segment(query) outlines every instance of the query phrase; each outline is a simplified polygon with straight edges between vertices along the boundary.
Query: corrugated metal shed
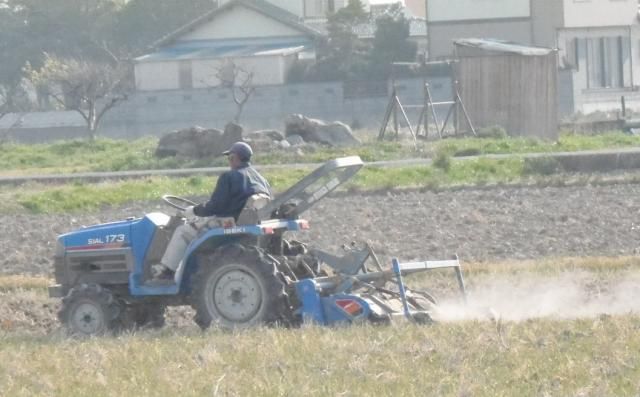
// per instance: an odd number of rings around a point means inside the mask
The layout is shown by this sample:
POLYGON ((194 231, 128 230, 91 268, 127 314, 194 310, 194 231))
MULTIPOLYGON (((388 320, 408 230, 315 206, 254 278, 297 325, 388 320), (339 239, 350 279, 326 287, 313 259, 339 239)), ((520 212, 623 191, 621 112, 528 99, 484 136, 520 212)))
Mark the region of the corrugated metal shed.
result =
POLYGON ((455 40, 456 54, 459 58, 456 73, 460 84, 461 96, 472 121, 476 127, 503 126, 511 136, 525 136, 556 140, 558 136, 557 74, 557 53, 553 49, 523 46, 519 44, 495 40, 474 39, 455 40))

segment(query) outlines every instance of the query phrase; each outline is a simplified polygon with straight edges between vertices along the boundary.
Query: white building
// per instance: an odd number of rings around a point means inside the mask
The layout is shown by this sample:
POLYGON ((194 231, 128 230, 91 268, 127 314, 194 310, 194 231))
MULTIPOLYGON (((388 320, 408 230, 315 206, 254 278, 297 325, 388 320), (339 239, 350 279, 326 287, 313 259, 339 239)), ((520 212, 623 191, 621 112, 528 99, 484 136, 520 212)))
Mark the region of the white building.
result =
POLYGON ((283 84, 290 68, 297 58, 314 58, 316 41, 322 34, 303 24, 297 16, 264 1, 256 0, 233 0, 191 22, 154 44, 155 51, 135 59, 135 72, 136 90, 141 91, 151 91, 217 87, 220 83, 219 77, 230 60, 240 69, 253 75, 252 85, 283 84))
MULTIPOLYGON (((471 38, 486 38, 508 40, 527 45, 533 44, 532 39, 530 9, 530 0, 458 0, 454 1, 446 0, 427 0, 427 21, 428 53, 430 59, 450 58, 453 53, 453 42, 458 39, 471 38)), ((557 0, 536 0, 538 1, 551 2, 557 0)))
POLYGON ((427 0, 428 47, 430 60, 452 57, 454 40, 468 38, 502 39, 517 43, 558 49, 561 78, 567 80, 562 86, 570 100, 570 111, 587 113, 597 110, 619 109, 621 95, 627 96, 631 106, 640 109, 640 97, 636 93, 640 72, 640 50, 639 46, 638 0, 455 0, 427 0))
POLYGON ((542 6, 535 1, 533 11, 537 19, 548 18, 551 24, 541 23, 534 19, 534 41, 559 49, 559 65, 570 74, 573 93, 574 110, 588 113, 598 110, 620 109, 620 97, 626 96, 631 107, 640 110, 640 96, 637 91, 640 80, 640 26, 638 22, 638 0, 593 0, 587 1, 565 0, 542 6))
MULTIPOLYGON (((335 12, 348 4, 348 0, 267 0, 272 4, 289 12, 301 18, 305 19, 322 18, 326 17, 327 13, 335 12)), ((405 6, 405 0, 361 0, 367 10, 373 7, 388 6, 395 3, 400 3, 405 6)), ((218 4, 223 5, 234 0, 220 0, 218 4)), ((424 0, 414 0, 413 3, 422 2, 424 5, 424 0)), ((417 7, 418 11, 421 8, 417 7)))
MULTIPOLYGON (((230 61, 244 72, 253 74, 252 86, 285 84, 289 70, 297 60, 314 60, 317 41, 326 36, 326 12, 348 4, 348 0, 226 0, 220 6, 177 30, 153 45, 153 52, 135 59, 135 78, 137 91, 152 91, 217 87, 221 84, 219 77, 230 61)), ((410 39, 416 42, 420 50, 424 53, 426 38, 426 20, 412 17, 410 21, 410 39)), ((354 27, 354 32, 364 39, 372 39, 375 31, 375 20, 354 27)), ((397 2, 397 0, 371 0, 371 8, 397 2)))

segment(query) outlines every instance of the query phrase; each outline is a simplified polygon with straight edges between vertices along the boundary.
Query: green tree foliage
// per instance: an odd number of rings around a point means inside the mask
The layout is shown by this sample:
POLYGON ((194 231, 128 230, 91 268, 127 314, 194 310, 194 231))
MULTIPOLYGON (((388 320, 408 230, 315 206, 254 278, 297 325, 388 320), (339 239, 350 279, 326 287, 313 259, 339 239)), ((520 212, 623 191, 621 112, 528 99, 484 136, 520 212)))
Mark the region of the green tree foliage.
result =
POLYGON ((87 59, 98 62, 110 61, 113 57, 125 58, 147 47, 152 43, 190 20, 214 7, 214 0, 0 0, 0 84, 14 83, 23 77, 22 69, 27 62, 37 69, 45 62, 47 53, 63 58, 87 59))
POLYGON ((41 65, 45 58, 44 54, 49 53, 64 57, 72 56, 97 58, 104 55, 104 49, 107 45, 111 21, 121 5, 121 0, 5 0, 0 10, 0 59, 2 63, 0 67, 0 81, 5 82, 19 80, 22 76, 22 67, 28 62, 35 66, 41 65))
POLYGON ((212 0, 131 0, 120 10, 115 19, 112 38, 115 44, 133 53, 137 53, 147 48, 154 42, 206 12, 214 8, 216 2, 212 0))
POLYGON ((366 55, 370 47, 360 39, 354 31, 354 27, 368 21, 368 15, 361 0, 349 0, 347 6, 328 16, 327 28, 328 32, 328 39, 319 50, 319 59, 311 73, 311 79, 324 80, 351 79, 361 77, 366 70, 366 55))
POLYGON ((373 43, 367 43, 356 35, 358 25, 371 23, 371 17, 365 10, 363 4, 360 0, 350 0, 347 6, 328 16, 327 28, 328 32, 328 39, 318 47, 318 62, 310 66, 301 63, 293 66, 288 77, 290 82, 322 80, 351 80, 377 78, 385 78, 389 76, 392 62, 405 61, 415 61, 417 45, 409 40, 410 32, 410 22, 404 15, 402 6, 398 3, 393 5, 381 16, 375 20, 376 27, 373 43))
POLYGON ((405 17, 402 11, 402 7, 396 2, 385 14, 376 19, 376 28, 371 55, 370 71, 373 75, 386 77, 390 74, 392 62, 411 62, 415 60, 417 48, 416 43, 409 41, 410 31, 410 23, 405 17))
POLYGON ((0 2, 0 85, 12 85, 21 78, 21 69, 24 63, 24 56, 19 55, 24 51, 24 47, 27 43, 20 43, 26 41, 26 30, 16 12, 10 8, 8 2, 0 2))

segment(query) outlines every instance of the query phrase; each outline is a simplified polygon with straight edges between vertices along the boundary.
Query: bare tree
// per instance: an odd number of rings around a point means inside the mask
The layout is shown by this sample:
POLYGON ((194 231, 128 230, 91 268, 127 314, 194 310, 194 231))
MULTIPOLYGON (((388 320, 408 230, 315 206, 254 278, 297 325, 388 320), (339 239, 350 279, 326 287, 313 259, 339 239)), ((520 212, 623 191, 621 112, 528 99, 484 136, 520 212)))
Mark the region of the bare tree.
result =
POLYGON ((230 59, 225 59, 222 64, 216 70, 216 77, 220 82, 219 87, 227 88, 231 92, 233 100, 236 105, 236 113, 234 117, 234 122, 239 123, 245 105, 255 91, 255 87, 253 84, 254 73, 243 68, 230 59))
MULTIPOLYGON (((19 83, 11 83, 7 85, 0 85, 0 120, 10 113, 23 111, 29 108, 29 106, 19 83)), ((11 128, 0 129, 0 143, 3 143, 7 141, 11 128)), ((19 116, 15 123, 17 124, 21 119, 19 116)))
POLYGON ((47 55, 44 64, 38 71, 27 66, 26 70, 28 78, 46 95, 53 100, 59 108, 78 112, 85 120, 89 139, 94 140, 96 136, 98 127, 105 114, 120 103, 128 99, 132 86, 130 70, 124 62, 115 60, 110 63, 99 63, 87 60, 71 59, 65 59, 47 55))

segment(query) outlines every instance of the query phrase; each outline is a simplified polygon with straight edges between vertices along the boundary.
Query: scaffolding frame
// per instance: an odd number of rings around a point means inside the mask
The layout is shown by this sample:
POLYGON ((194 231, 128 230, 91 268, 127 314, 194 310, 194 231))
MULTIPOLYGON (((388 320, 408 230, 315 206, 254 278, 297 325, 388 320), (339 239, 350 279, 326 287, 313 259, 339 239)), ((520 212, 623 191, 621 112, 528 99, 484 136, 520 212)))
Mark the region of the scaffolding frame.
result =
POLYGON ((398 112, 400 112, 410 132, 414 142, 414 146, 417 146, 417 138, 429 139, 430 117, 435 125, 438 138, 442 140, 446 127, 451 119, 455 136, 460 135, 460 121, 459 114, 461 110, 472 136, 478 136, 460 94, 459 83, 455 74, 455 68, 451 68, 453 80, 453 100, 449 101, 434 102, 426 74, 423 75, 424 95, 423 103, 403 105, 397 93, 395 70, 397 66, 412 67, 423 67, 427 65, 451 65, 458 62, 450 60, 446 61, 436 61, 419 63, 413 62, 396 62, 392 63, 391 93, 378 137, 378 141, 384 139, 390 120, 393 124, 393 130, 397 140, 399 136, 399 117, 398 112), (416 125, 418 128, 414 129, 405 109, 421 109, 416 125), (446 117, 441 125, 439 121, 436 110, 436 106, 449 106, 446 117), (425 130, 421 135, 421 128, 425 130))

